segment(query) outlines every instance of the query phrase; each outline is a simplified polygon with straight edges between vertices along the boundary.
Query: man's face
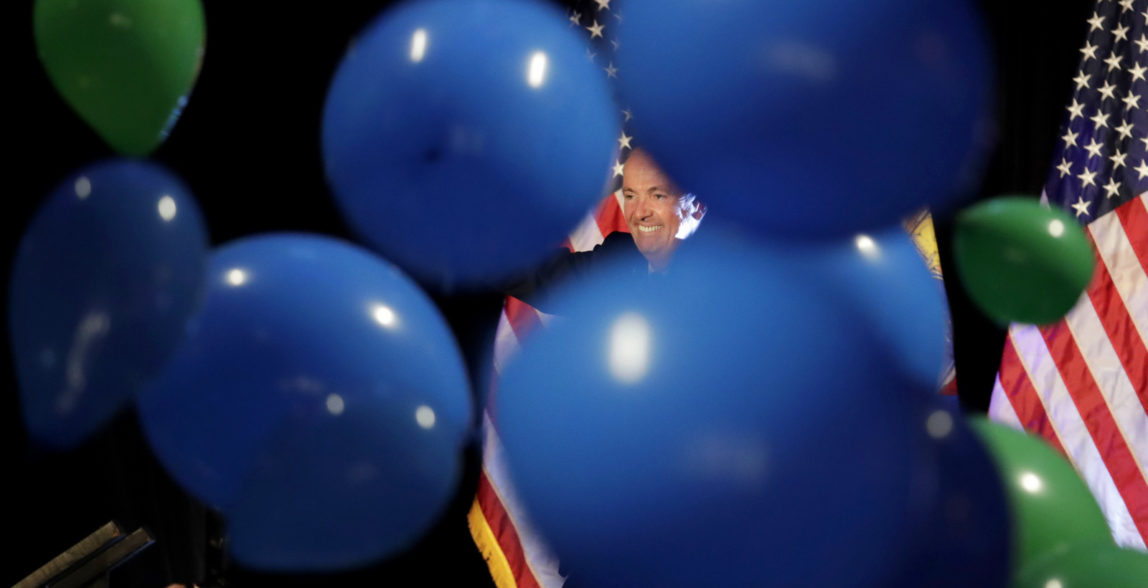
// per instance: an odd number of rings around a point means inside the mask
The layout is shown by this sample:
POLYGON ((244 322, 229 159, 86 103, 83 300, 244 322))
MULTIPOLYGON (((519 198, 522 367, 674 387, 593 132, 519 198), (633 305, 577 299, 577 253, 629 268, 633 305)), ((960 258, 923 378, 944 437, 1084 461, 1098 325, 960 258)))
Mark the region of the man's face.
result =
POLYGON ((634 150, 624 166, 622 189, 624 203, 623 212, 635 243, 643 255, 655 266, 666 263, 678 244, 677 236, 683 221, 690 213, 691 203, 683 201, 682 192, 643 150, 634 150))

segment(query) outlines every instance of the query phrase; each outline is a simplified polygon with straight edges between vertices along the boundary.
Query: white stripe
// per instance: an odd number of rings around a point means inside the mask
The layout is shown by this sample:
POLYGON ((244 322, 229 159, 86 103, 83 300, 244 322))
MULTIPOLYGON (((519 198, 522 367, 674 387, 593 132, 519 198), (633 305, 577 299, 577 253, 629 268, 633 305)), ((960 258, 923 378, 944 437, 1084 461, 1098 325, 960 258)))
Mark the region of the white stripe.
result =
MULTIPOLYGON (((1125 307, 1131 316, 1142 341, 1148 341, 1148 335, 1145 331, 1148 327, 1148 280, 1115 212, 1110 212, 1088 225, 1087 229, 1091 234, 1101 258, 1125 307)), ((1142 201, 1148 200, 1148 194, 1139 196, 1142 201)), ((1141 382, 1141 389, 1148 387, 1148 383, 1141 382)))
POLYGON ((497 374, 501 374, 507 360, 516 353, 519 347, 519 343, 515 332, 509 321, 505 309, 501 312, 498 326, 496 331, 494 348, 493 352, 494 358, 494 368, 497 374))
POLYGON ((559 563, 557 558, 543 542, 540 534, 535 531, 526 512, 519 501, 508 470, 503 447, 491 422, 489 412, 483 411, 483 430, 484 434, 483 453, 484 466, 490 482, 500 498, 505 511, 510 518, 517 532, 527 564, 542 588, 560 588, 565 581, 559 573, 559 563))
POLYGON ((1000 381, 999 372, 995 381, 988 412, 988 415, 991 420, 1018 430, 1023 430, 1023 426, 1012 405, 1000 381))
POLYGON ((1030 325, 1013 325, 1008 331, 1023 366, 1044 408, 1047 416, 1062 446, 1098 502, 1118 543, 1127 546, 1143 546, 1143 541, 1127 508, 1069 393, 1047 348, 1039 329, 1030 325))
POLYGON ((575 251, 587 251, 600 244, 605 240, 603 236, 596 220, 595 211, 591 211, 570 234, 569 238, 571 245, 575 251))
POLYGON ((1071 332, 1113 420, 1143 478, 1148 460, 1148 418, 1116 352, 1106 334, 1103 325, 1090 300, 1085 296, 1065 318, 1065 323, 1071 332))

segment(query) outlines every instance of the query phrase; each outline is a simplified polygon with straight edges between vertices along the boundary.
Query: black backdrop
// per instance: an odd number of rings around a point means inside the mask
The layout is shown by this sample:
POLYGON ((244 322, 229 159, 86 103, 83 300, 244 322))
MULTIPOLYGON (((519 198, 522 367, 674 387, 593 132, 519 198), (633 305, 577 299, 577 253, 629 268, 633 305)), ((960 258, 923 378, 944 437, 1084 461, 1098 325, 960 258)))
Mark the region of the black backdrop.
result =
MULTIPOLYGON (((388 2, 248 3, 204 0, 208 25, 204 66, 182 117, 168 139, 152 156, 184 178, 203 207, 214 245, 251 234, 279 230, 308 231, 353 238, 337 213, 323 180, 319 147, 320 113, 329 80, 351 37, 388 2)), ((4 509, 9 547, 0 553, 0 584, 12 584, 110 519, 132 528, 144 524, 160 539, 155 546, 116 573, 123 585, 162 585, 165 581, 217 578, 235 586, 285 580, 238 569, 222 560, 219 521, 176 488, 148 452, 130 411, 78 450, 65 453, 42 453, 27 442, 20 418, 17 386, 6 336, 1 344, 0 416, 3 420, 3 476, 10 491, 4 509)), ((1007 193, 1038 194, 1046 174, 1092 5, 1091 0, 996 2, 980 2, 993 41, 998 75, 998 140, 980 189, 967 201, 1007 193)), ((0 136, 7 146, 0 190, 4 222, 2 274, 7 279, 22 230, 41 200, 72 170, 112 153, 59 98, 38 63, 32 36, 32 1, 13 2, 2 17, 4 120, 0 136)), ((475 484, 477 453, 472 451, 458 498, 435 530, 405 555, 367 570, 332 577, 291 579, 298 584, 488 585, 483 566, 466 533, 465 514, 475 484)), ((935 218, 953 321, 957 370, 962 405, 973 411, 986 410, 1004 334, 986 319, 964 297, 949 251, 951 212, 940 212, 935 218)), ((496 317, 498 294, 436 295, 435 299, 460 340, 473 374, 479 375, 496 317)), ((7 334, 7 297, 2 320, 7 334)))

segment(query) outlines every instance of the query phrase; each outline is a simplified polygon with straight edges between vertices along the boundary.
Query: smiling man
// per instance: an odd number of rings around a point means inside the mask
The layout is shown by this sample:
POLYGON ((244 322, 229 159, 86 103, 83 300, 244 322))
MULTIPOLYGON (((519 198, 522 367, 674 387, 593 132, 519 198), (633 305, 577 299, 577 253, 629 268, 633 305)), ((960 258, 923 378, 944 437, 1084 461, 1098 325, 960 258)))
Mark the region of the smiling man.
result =
POLYGON ((664 271, 680 242, 695 231, 704 213, 704 209, 694 194, 683 193, 643 149, 634 149, 624 165, 622 186, 623 204, 623 213, 635 245, 648 262, 650 271, 664 271))
POLYGON ((598 267, 607 262, 631 268, 634 273, 647 274, 664 272, 681 242, 696 230, 705 212, 705 206, 692 194, 683 192, 643 149, 634 149, 623 166, 622 211, 630 233, 615 232, 606 236, 604 242, 590 251, 582 252, 563 251, 541 266, 514 279, 505 292, 544 311, 548 305, 545 297, 553 287, 568 280, 588 277, 598 267))

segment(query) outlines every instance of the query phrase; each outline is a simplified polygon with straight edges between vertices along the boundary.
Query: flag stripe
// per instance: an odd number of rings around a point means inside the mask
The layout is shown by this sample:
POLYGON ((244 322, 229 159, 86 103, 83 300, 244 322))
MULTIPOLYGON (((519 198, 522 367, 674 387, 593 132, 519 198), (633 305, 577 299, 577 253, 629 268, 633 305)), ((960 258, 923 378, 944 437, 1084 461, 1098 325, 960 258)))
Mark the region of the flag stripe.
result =
POLYGON ((613 232, 630 232, 625 220, 622 205, 623 205, 622 192, 619 190, 613 194, 613 198, 608 197, 603 200, 596 213, 596 224, 603 238, 613 232))
MULTIPOLYGON (((1079 304, 1072 314, 1083 314, 1078 320, 1093 322, 1093 316, 1103 330, 1104 336, 1092 330, 1086 331, 1093 335, 1090 342, 1081 345, 1086 349, 1102 353, 1107 360, 1101 363, 1091 362, 1099 368, 1095 373, 1098 380, 1102 382, 1102 389, 1108 390, 1113 386, 1120 386, 1121 393, 1131 397, 1117 403, 1116 414, 1125 414, 1123 410, 1130 410, 1126 415, 1142 423, 1148 414, 1145 410, 1142 397, 1137 398, 1137 391, 1145 395, 1144 384, 1148 370, 1148 351, 1132 319, 1117 292, 1106 267, 1100 259, 1097 264, 1092 286, 1088 290, 1087 296, 1090 304, 1079 304), (1113 341, 1119 344, 1113 348, 1113 341), (1114 357, 1118 364, 1112 363, 1114 357)), ((1132 429, 1143 429, 1141 425, 1132 429)))
POLYGON ((1019 418, 1002 384, 998 373, 998 375, 994 383, 994 388, 988 413, 990 418, 999 423, 1007 425, 1015 429, 1024 430, 1024 427, 1019 418))
POLYGON ((496 538, 513 576, 516 586, 520 588, 532 588, 540 586, 527 562, 516 527, 509 515, 500 496, 489 480, 485 469, 480 477, 476 499, 488 524, 496 538))
POLYGON ((1145 207, 1145 199, 1148 194, 1142 194, 1141 196, 1118 208, 1116 212, 1124 231, 1123 231, 1140 263, 1141 272, 1148 274, 1148 212, 1145 207))
MULTIPOLYGON (((1141 341, 1148 341, 1148 334, 1144 331, 1148 326, 1148 280, 1143 267, 1127 236, 1120 218, 1118 209, 1116 214, 1106 215, 1088 226, 1088 231, 1119 296, 1137 328, 1141 341)), ((1143 206, 1144 195, 1128 204, 1143 206)), ((1133 227, 1140 232, 1148 231, 1148 226, 1133 227)))
POLYGON ((1143 541, 1117 487, 1104 463, 1101 453, 1093 442, 1051 359, 1042 336, 1036 327, 1014 325, 1010 330, 1004 354, 1014 353, 1013 361, 1002 363, 1001 378, 1004 385, 1010 371, 1020 371, 1024 379, 1019 383, 1030 388, 1041 399, 1036 405, 1011 402, 1020 422, 1025 422, 1047 420, 1050 432, 1037 431, 1056 448, 1069 457, 1097 499, 1118 541, 1125 546, 1144 546, 1143 541), (1047 413, 1047 417, 1026 417, 1026 409, 1047 413))
MULTIPOLYGON (((1104 462, 1130 513, 1148 513, 1148 485, 1135 459, 1110 412, 1103 396, 1093 377, 1086 360, 1078 347, 1067 322, 1040 329, 1057 368, 1094 444, 1105 456, 1104 462)), ((1141 535, 1148 536, 1148 519, 1135 521, 1141 535)))
MULTIPOLYGON (((515 334, 517 342, 523 341, 540 322, 539 312, 531 306, 516 298, 507 296, 504 308, 509 324, 515 334)), ((503 353, 504 357, 511 355, 517 350, 517 345, 514 350, 503 353)))
POLYGON ((1036 432, 1045 438, 1061 453, 1066 453, 1061 443, 1060 438, 1046 412, 1043 400, 1030 381, 1030 370, 1024 365, 1022 357, 1018 353, 1012 338, 1006 338, 1001 372, 998 376, 997 381, 1015 409, 1013 413, 1019 423, 1023 424, 1025 429, 1036 432), (1005 364, 1014 369, 1004 369, 1005 364))
MULTIPOLYGON (((483 511, 480 496, 477 494, 467 517, 469 529, 476 545, 486 561, 493 580, 497 588, 517 588, 512 567, 506 557, 505 553, 487 519, 487 515, 483 511)), ((498 518, 492 512, 491 519, 498 518)))

